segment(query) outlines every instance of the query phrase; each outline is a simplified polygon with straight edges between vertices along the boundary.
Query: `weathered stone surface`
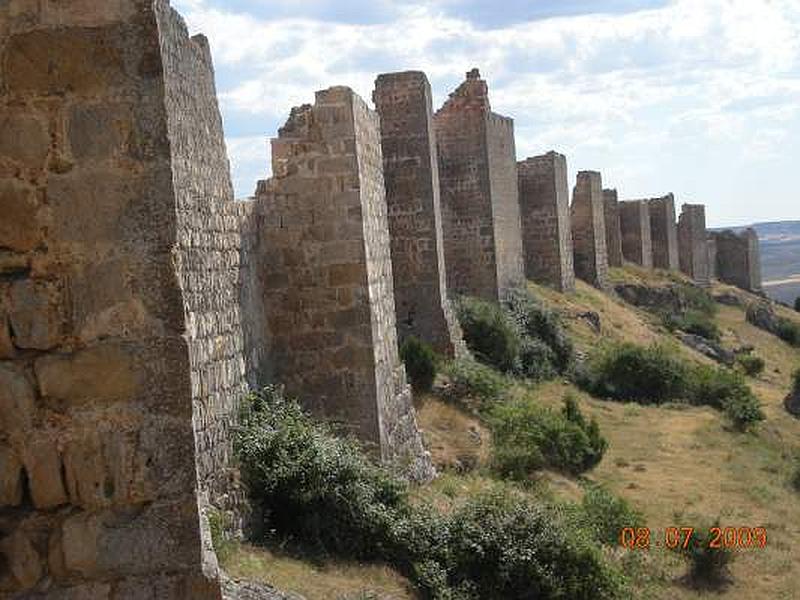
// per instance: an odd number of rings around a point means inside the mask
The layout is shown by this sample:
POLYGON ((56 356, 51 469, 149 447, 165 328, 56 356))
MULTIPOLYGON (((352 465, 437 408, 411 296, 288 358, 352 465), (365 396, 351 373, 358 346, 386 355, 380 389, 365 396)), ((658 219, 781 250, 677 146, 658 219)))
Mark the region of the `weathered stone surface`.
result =
POLYGON ((22 459, 27 474, 32 499, 35 506, 40 509, 50 509, 67 503, 68 498, 63 477, 63 464, 57 442, 53 437, 46 435, 35 435, 26 441, 22 459))
POLYGON ((489 104, 487 84, 474 68, 434 117, 438 148, 447 286, 455 294, 466 294, 496 300, 523 283, 524 277, 513 124, 513 120, 493 113, 489 104))
POLYGON ((108 343, 91 347, 68 355, 52 354, 41 357, 35 362, 35 370, 42 396, 49 402, 64 403, 71 405, 90 403, 107 403, 126 400, 137 393, 137 369, 134 363, 135 348, 124 344, 108 343))
POLYGON ((43 570, 41 559, 27 534, 21 529, 17 529, 14 533, 0 540, 0 553, 12 578, 17 582, 17 589, 22 591, 32 589, 43 575, 43 570))
POLYGON ((12 363, 0 362, 0 433, 20 432, 29 430, 33 424, 36 412, 36 401, 35 392, 31 381, 21 366, 12 363))
POLYGON ((706 286, 710 284, 709 260, 705 213, 704 205, 683 204, 678 224, 679 260, 681 271, 693 279, 697 284, 706 286))
POLYGON ((27 167, 36 169, 44 167, 50 144, 50 140, 45 123, 34 116, 19 112, 12 112, 0 118, 0 130, 3 134, 0 138, 0 155, 27 167))
POLYGON ((760 292, 762 288, 760 257, 760 248, 757 234, 754 229, 749 228, 739 234, 732 231, 714 232, 713 236, 716 253, 716 275, 720 281, 736 286, 747 291, 760 292))
POLYGON ((450 357, 465 350, 458 324, 448 298, 444 257, 438 166, 432 116, 431 89, 424 72, 383 73, 377 79, 373 97, 381 122, 381 139, 389 223, 396 316, 399 344, 411 335, 430 344, 440 353, 450 357))
POLYGON ((121 150, 122 144, 131 128, 131 110, 128 106, 90 105, 77 105, 70 111, 67 128, 67 135, 73 157, 79 160, 104 159, 112 157, 121 150))
POLYGON ((679 264, 677 230, 674 197, 671 193, 666 196, 647 200, 650 216, 652 249, 653 255, 653 268, 679 270, 679 264))
POLYGON ((337 87, 317 92, 315 105, 296 108, 273 143, 273 179, 260 183, 256 198, 263 210, 259 255, 265 257, 261 264, 268 328, 271 334, 276 379, 317 415, 342 421, 367 442, 374 445, 385 460, 407 460, 411 471, 421 470, 425 478, 431 475, 430 460, 422 447, 404 371, 398 355, 387 210, 384 188, 378 117, 349 88, 337 87), (340 249, 344 241, 358 246, 360 260, 347 259, 335 264, 324 258, 340 249))
POLYGON ((734 353, 722 347, 719 343, 701 336, 684 332, 680 332, 680 338, 683 343, 700 353, 716 361, 729 366, 733 365, 735 361, 735 357, 734 353))
POLYGON ((575 276, 573 264, 573 250, 567 174, 567 161, 564 155, 551 151, 544 155, 529 158, 518 163, 518 181, 525 268, 526 277, 531 280, 549 285, 562 292, 574 291, 575 285, 575 276))
POLYGON ((645 200, 634 200, 630 201, 624 201, 619 204, 623 259, 646 268, 652 268, 653 262, 650 216, 649 209, 645 200))
MULTIPOLYGON (((19 252, 24 252, 34 249, 41 240, 41 229, 37 218, 38 206, 34 189, 17 181, 6 179, 0 179, 0 209, 3 217, 0 221, 0 248, 7 248, 19 252)), ((6 138, 4 133, 2 138, 6 138)))
POLYGON ((621 267, 623 263, 621 224, 619 210, 618 194, 616 189, 603 189, 604 217, 606 236, 606 242, 609 267, 621 267))
POLYGON ((571 208, 572 230, 575 272, 576 276, 603 290, 608 284, 608 263, 606 241, 604 206, 601 175, 594 171, 580 171, 577 176, 577 181, 573 193, 573 200, 571 208))
POLYGON ((20 348, 43 350, 51 349, 61 342, 64 325, 63 306, 60 285, 56 282, 24 279, 14 282, 10 289, 9 300, 9 316, 14 335, 13 340, 14 345, 20 348))
POLYGON ((21 503, 23 491, 22 486, 22 465, 17 455, 9 448, 4 446, 0 446, 0 508, 7 506, 16 506, 21 503))

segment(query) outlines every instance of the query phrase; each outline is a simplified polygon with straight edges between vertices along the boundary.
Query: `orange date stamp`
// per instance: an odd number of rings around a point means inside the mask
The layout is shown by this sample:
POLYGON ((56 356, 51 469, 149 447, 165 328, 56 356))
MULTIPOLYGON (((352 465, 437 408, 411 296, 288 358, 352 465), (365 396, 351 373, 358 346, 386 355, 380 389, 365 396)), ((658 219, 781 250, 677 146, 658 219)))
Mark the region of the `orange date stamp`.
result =
MULTIPOLYGON (((647 527, 626 527, 620 530, 619 542, 622 547, 631 550, 649 550, 654 547, 678 550, 689 548, 698 532, 694 527, 667 527, 660 533, 647 527)), ((703 536, 704 542, 710 549, 740 549, 765 548, 767 544, 767 530, 763 527, 723 527, 715 526, 708 528, 708 536, 703 536)))

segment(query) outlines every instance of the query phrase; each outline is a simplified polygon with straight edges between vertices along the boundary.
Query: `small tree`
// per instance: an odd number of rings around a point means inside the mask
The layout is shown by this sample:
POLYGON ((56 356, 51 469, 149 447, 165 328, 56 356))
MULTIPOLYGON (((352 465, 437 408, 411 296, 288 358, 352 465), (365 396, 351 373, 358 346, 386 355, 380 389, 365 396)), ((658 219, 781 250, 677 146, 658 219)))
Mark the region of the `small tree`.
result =
POLYGON ((406 370, 412 386, 415 391, 422 392, 428 392, 432 388, 437 371, 436 356, 431 346, 413 336, 409 336, 404 342, 400 348, 400 355, 405 365, 406 370))

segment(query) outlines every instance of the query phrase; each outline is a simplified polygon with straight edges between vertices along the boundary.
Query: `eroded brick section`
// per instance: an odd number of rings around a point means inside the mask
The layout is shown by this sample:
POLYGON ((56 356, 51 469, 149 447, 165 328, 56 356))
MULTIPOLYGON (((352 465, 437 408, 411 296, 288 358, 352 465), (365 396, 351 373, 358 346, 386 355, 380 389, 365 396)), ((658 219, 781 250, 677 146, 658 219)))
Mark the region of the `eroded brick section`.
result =
POLYGON ((622 251, 624 260, 628 261, 646 268, 652 268, 652 249, 650 215, 649 208, 645 200, 632 200, 620 202, 619 207, 622 251))
POLYGON ((663 197, 647 200, 650 214, 651 236, 654 268, 670 270, 679 270, 678 244, 675 206, 673 194, 669 194, 663 197))
POLYGON ((575 279, 573 264, 573 253, 566 156, 552 151, 544 155, 528 158, 517 165, 525 274, 528 279, 551 286, 562 292, 574 291, 575 279))
POLYGON ((606 235, 606 242, 609 267, 621 267, 623 263, 622 243, 618 196, 616 189, 603 189, 604 212, 604 216, 606 235))
POLYGON ((681 271, 690 277, 699 285, 708 285, 710 281, 709 258, 707 239, 705 211, 704 205, 684 204, 679 218, 678 229, 679 262, 681 271))
POLYGON ((762 283, 760 263, 760 248, 757 234, 754 229, 749 228, 739 233, 728 230, 714 233, 716 252, 716 271, 718 279, 723 282, 751 291, 758 292, 762 290, 762 283))
POLYGON ((573 193, 573 200, 571 208, 572 232, 574 252, 574 266, 576 276, 602 289, 608 286, 608 263, 606 241, 604 207, 601 174, 593 171, 580 171, 577 176, 577 181, 573 193))
POLYGON ((390 235, 397 328, 400 342, 412 335, 432 345, 438 352, 451 357, 464 350, 463 340, 447 294, 435 136, 433 128, 431 90, 426 75, 420 71, 382 74, 377 78, 374 100, 381 122, 381 137, 390 235))
POLYGON ((232 199, 207 47, 202 39, 190 40, 182 23, 165 2, 125 1, 99 3, 84 1, 3 3, 0 13, 0 79, 4 83, 0 97, 0 215, 0 497, 0 596, 122 599, 131 597, 218 598, 212 564, 204 575, 198 491, 213 495, 228 459, 223 438, 235 397, 241 393, 244 370, 236 288, 239 225, 224 216, 232 199))
POLYGON ((512 120, 491 112, 488 96, 488 86, 474 68, 434 117, 438 148, 445 258, 448 288, 455 294, 468 294, 496 300, 524 281, 515 153, 512 120))
POLYGON ((383 177, 378 117, 349 88, 335 87, 316 93, 316 104, 297 107, 272 143, 273 178, 259 185, 256 201, 262 204, 263 218, 260 233, 261 279, 265 289, 266 318, 270 336, 276 379, 318 416, 341 422, 367 443, 372 443, 385 461, 402 461, 418 480, 431 475, 430 457, 423 450, 403 366, 398 357, 388 223, 383 177))

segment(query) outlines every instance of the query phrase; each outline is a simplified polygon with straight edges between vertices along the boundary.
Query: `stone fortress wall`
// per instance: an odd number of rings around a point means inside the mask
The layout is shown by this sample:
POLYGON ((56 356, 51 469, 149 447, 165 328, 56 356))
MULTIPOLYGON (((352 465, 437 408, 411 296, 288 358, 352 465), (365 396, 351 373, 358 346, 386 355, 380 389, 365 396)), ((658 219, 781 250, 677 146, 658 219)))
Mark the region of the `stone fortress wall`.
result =
POLYGON ((709 266, 709 257, 707 243, 707 235, 705 213, 705 206, 697 204, 683 204, 678 224, 678 238, 680 270, 700 285, 709 285, 711 278, 709 266))
MULTIPOLYGON (((605 203, 599 172, 580 172, 570 209, 565 156, 553 152, 516 163, 513 121, 490 111, 487 85, 475 68, 433 117, 428 79, 420 72, 383 74, 375 84, 376 114, 348 87, 318 91, 314 104, 295 108, 273 144, 273 178, 260 183, 254 199, 234 202, 208 44, 202 36, 189 37, 185 25, 166 0, 119 0, 112 3, 17 0, 0 4, 0 490, 0 595, 40 598, 220 598, 218 575, 205 514, 211 506, 240 518, 245 502, 231 461, 230 434, 243 394, 269 381, 279 381, 317 415, 343 422, 389 463, 403 463, 410 478, 427 479, 434 475, 417 426, 409 387, 398 352, 398 336, 418 335, 449 355, 464 349, 449 303, 462 293, 497 300, 528 279, 570 292, 577 276, 605 288, 609 263, 679 268, 673 198, 618 203, 619 235, 612 197, 605 203)), ((700 284, 715 273, 723 280, 757 292, 761 285, 755 232, 706 234, 701 207, 689 205, 681 219, 681 266, 700 284)))
POLYGON ((608 264, 609 267, 623 267, 623 262, 621 223, 619 209, 618 194, 616 189, 603 189, 604 215, 608 264))

